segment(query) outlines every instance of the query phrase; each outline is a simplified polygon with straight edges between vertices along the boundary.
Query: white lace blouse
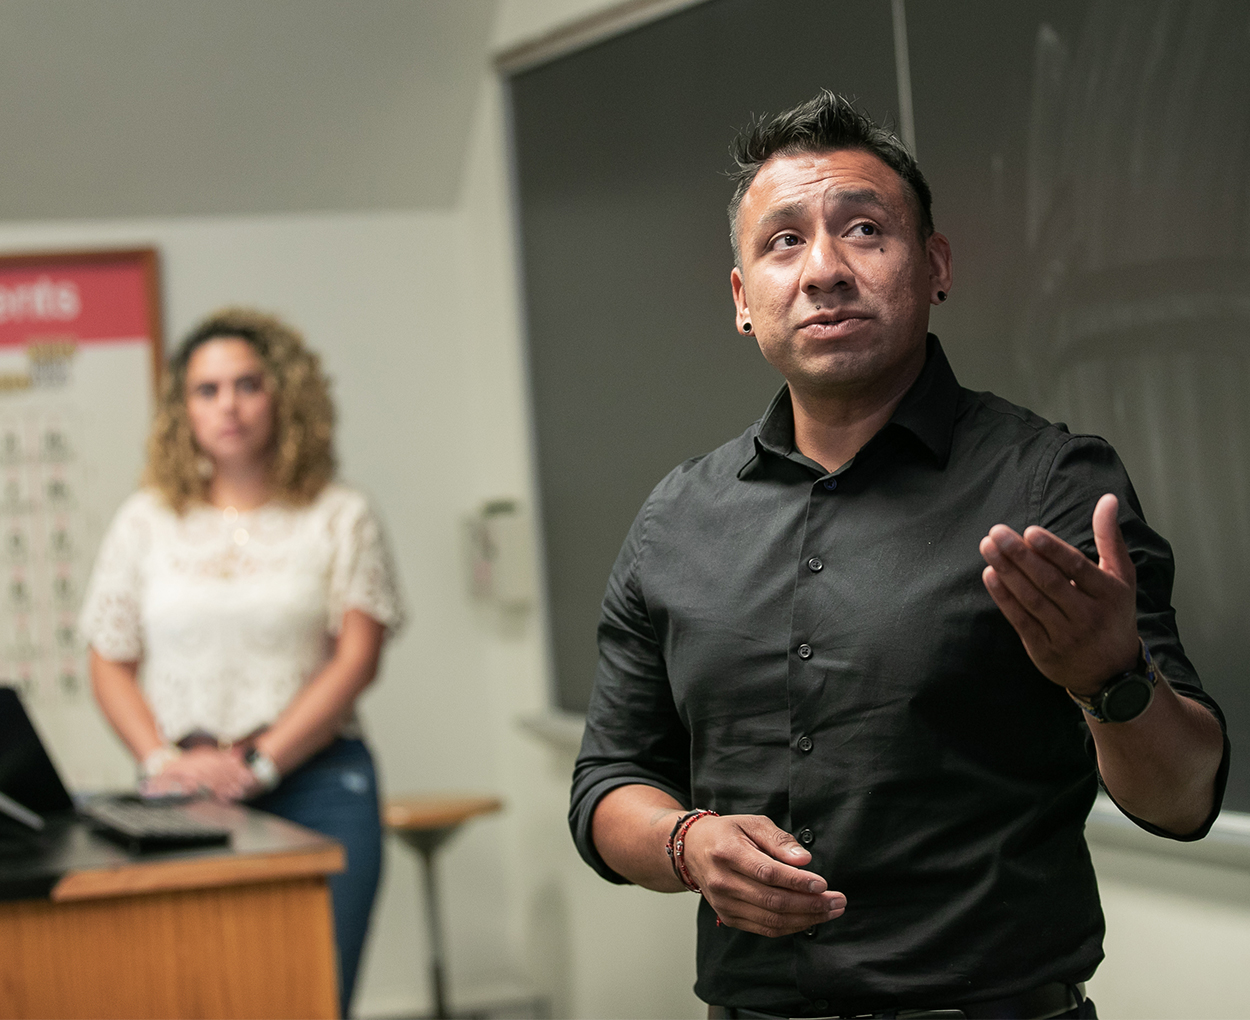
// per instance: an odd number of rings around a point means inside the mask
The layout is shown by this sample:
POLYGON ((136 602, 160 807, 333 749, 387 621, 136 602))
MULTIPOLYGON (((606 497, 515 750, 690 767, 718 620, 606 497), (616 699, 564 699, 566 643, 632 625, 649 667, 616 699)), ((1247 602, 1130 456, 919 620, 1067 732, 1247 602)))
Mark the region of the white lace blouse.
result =
MULTIPOLYGON (((196 729, 234 740, 272 722, 329 658, 346 609, 359 609, 394 632, 402 623, 403 612, 394 571, 378 522, 361 494, 332 483, 306 508, 273 503, 245 513, 199 505, 177 516, 154 491, 140 491, 123 503, 101 545, 80 618, 81 635, 103 658, 121 662, 140 661, 142 686, 165 739, 173 741, 196 729)), ((343 729, 346 736, 359 734, 354 716, 343 729)))

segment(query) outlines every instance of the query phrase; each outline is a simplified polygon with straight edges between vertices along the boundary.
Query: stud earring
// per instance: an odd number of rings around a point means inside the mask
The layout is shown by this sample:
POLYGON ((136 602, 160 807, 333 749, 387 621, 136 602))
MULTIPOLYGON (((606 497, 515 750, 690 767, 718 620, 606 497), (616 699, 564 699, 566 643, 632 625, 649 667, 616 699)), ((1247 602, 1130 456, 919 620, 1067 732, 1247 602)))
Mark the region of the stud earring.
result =
POLYGON ((938 290, 937 295, 939 302, 944 302, 947 298, 947 293, 944 291, 938 290))
POLYGON ((752 325, 750 321, 745 321, 742 327, 744 333, 749 334, 752 332, 752 325))

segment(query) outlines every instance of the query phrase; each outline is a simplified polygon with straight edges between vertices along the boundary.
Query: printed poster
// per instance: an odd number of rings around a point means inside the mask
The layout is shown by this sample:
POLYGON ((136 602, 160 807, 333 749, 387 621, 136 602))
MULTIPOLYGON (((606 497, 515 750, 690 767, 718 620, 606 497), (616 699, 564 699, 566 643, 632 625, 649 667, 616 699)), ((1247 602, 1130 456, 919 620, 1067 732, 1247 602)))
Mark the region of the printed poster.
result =
POLYGON ((85 645, 77 631, 77 616, 99 541, 117 507, 137 485, 154 398, 155 375, 161 348, 156 252, 144 250, 0 257, 0 681, 18 688, 60 761, 81 787, 101 785, 91 781, 102 756, 91 752, 101 744, 100 721, 89 692, 85 645))

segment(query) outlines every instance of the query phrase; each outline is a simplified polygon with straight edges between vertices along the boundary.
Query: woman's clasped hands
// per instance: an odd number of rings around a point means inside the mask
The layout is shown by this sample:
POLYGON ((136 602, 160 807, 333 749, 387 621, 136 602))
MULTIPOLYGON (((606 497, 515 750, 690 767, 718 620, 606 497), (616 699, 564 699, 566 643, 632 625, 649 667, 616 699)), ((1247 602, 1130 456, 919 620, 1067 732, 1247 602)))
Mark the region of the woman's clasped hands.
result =
POLYGON ((150 797, 184 795, 207 795, 221 801, 239 801, 248 799, 260 792, 260 785, 255 775, 244 761, 242 749, 204 746, 191 749, 168 759, 156 774, 144 778, 140 787, 142 795, 150 797))

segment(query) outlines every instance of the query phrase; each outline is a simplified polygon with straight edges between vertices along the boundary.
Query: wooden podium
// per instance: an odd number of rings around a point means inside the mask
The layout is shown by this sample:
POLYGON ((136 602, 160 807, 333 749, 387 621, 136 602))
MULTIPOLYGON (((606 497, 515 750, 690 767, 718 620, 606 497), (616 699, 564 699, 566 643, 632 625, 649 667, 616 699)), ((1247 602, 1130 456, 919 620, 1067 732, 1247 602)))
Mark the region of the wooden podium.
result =
POLYGON ((336 1018, 338 1003, 332 917, 326 875, 343 869, 345 856, 338 843, 272 816, 240 807, 206 802, 190 807, 197 815, 232 828, 231 847, 133 856, 77 823, 68 827, 35 859, 0 859, 0 1018, 336 1018))

